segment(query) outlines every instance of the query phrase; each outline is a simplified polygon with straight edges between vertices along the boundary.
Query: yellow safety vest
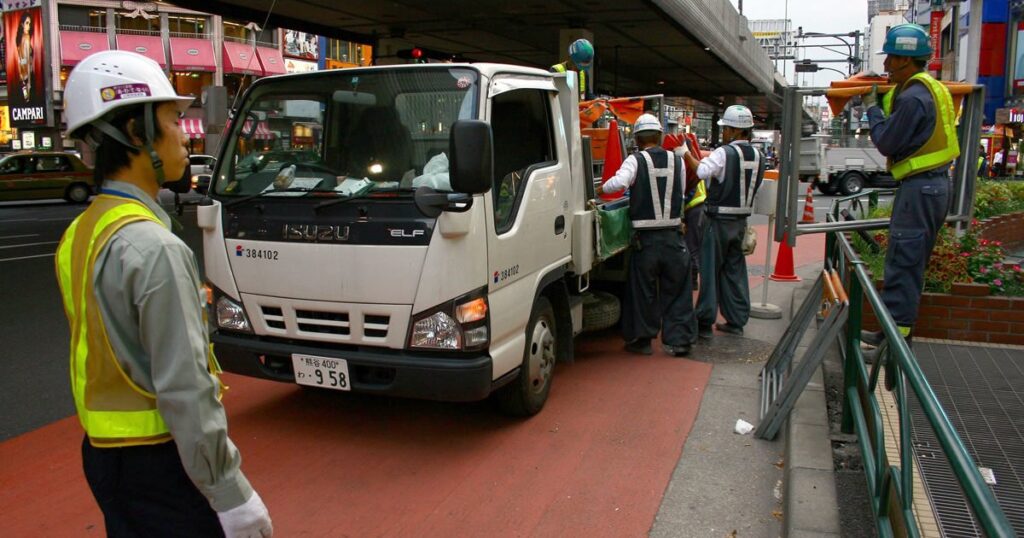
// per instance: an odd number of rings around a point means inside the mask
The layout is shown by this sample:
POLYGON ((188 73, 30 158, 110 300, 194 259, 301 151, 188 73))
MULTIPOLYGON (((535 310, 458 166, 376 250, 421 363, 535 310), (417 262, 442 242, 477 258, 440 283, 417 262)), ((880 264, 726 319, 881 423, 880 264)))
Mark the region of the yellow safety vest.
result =
POLYGON ((700 180, 697 184, 693 198, 685 204, 685 210, 688 210, 705 202, 707 195, 706 187, 704 181, 700 180))
MULTIPOLYGON (((93 446, 106 447, 157 444, 171 440, 171 435, 156 406, 156 396, 137 385, 121 367, 110 344, 95 294, 93 274, 97 257, 114 233, 127 224, 147 220, 163 224, 152 211, 139 201, 102 193, 69 227, 61 239, 55 260, 58 280, 71 330, 70 373, 72 390, 79 419, 93 446)), ((221 372, 211 351, 208 356, 208 367, 213 376, 221 372)), ((221 391, 225 388, 217 380, 221 391)))
MULTIPOLYGON (((900 180, 905 177, 941 167, 950 163, 960 155, 960 151, 956 133, 956 118, 952 98, 948 88, 923 71, 911 77, 900 88, 900 92, 914 81, 924 84, 931 94, 936 107, 936 117, 935 126, 929 139, 914 153, 900 162, 893 163, 890 158, 888 165, 890 172, 895 179, 900 180)), ((895 89, 884 95, 882 99, 883 111, 887 117, 890 115, 897 90, 895 89)))
MULTIPOLYGON (((582 69, 578 71, 579 91, 579 100, 585 100, 586 90, 586 72, 582 69)), ((551 66, 551 70, 559 73, 563 73, 567 71, 566 63, 559 63, 551 66)))

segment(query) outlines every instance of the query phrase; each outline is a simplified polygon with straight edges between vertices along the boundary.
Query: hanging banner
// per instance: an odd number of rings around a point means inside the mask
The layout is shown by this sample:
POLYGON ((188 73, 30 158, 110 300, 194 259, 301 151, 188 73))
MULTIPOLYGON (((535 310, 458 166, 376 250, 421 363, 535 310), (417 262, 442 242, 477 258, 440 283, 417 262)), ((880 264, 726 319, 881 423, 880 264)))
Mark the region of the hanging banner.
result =
MULTIPOLYGON (((8 76, 8 101, 11 124, 15 127, 28 127, 46 124, 47 95, 44 76, 45 54, 41 7, 33 7, 4 12, 3 16, 6 51, 5 63, 8 76)), ((4 2, 6 7, 13 2, 4 2)))
POLYGON ((0 17, 0 84, 7 84, 6 53, 6 38, 3 37, 4 35, 3 17, 0 17))
POLYGON ((295 30, 288 30, 283 30, 284 44, 283 55, 291 57, 310 60, 318 60, 319 56, 319 39, 315 34, 311 34, 295 30))
POLYGON ((931 13, 929 33, 933 52, 931 61, 929 63, 928 69, 932 71, 941 71, 942 67, 941 52, 941 42, 942 20, 945 14, 941 9, 934 9, 931 13))

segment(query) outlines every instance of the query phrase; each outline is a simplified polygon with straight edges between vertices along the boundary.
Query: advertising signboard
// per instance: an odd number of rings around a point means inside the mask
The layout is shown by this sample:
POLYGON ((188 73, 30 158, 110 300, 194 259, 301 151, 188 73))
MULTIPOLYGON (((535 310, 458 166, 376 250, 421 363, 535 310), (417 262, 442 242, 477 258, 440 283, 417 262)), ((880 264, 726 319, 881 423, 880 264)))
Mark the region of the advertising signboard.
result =
MULTIPOLYGON (((16 127, 26 127, 46 125, 47 96, 44 72, 45 60, 44 32, 41 7, 30 7, 25 9, 18 9, 3 12, 4 38, 6 47, 5 62, 8 75, 8 100, 11 124, 16 127)), ((11 3, 6 1, 5 8, 11 3)))

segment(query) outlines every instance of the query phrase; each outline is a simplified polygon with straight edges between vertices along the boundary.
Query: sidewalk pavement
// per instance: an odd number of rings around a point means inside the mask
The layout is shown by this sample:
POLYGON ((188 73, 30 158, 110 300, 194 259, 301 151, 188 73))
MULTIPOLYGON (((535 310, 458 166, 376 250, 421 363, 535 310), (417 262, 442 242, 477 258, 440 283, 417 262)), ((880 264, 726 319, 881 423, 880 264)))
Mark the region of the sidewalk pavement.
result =
MULTIPOLYGON (((819 368, 793 410, 787 425, 774 441, 758 440, 752 434, 738 435, 733 430, 738 418, 756 426, 759 421, 760 385, 759 372, 789 325, 790 313, 796 310, 821 270, 824 238, 812 236, 798 242, 796 272, 803 280, 798 283, 769 282, 768 302, 782 308, 783 318, 774 320, 750 319, 742 337, 716 332, 711 342, 696 345, 690 358, 714 364, 700 409, 651 530, 651 537, 705 536, 710 537, 780 537, 839 536, 839 521, 823 381, 819 368)), ((764 226, 760 226, 759 250, 747 259, 749 273, 759 273, 763 266, 763 248, 778 246, 766 240, 764 226)), ((762 278, 750 277, 752 303, 760 304, 762 296, 762 278)), ((814 330, 813 323, 802 342, 809 342, 814 330)), ((803 347, 797 349, 796 358, 802 357, 803 347)))

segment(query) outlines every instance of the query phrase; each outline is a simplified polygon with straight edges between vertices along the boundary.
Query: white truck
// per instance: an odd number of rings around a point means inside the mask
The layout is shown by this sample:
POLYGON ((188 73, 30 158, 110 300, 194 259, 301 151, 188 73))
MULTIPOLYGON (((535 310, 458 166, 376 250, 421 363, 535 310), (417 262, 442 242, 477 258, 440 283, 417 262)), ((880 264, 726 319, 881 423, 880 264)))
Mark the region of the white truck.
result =
MULTIPOLYGON (((596 268, 620 269, 629 234, 613 237, 628 208, 596 205, 579 127, 577 93, 566 76, 526 67, 492 64, 418 64, 325 71, 260 79, 248 89, 221 150, 207 200, 199 208, 215 350, 224 370, 262 378, 340 390, 451 401, 476 401, 493 394, 506 412, 529 416, 541 410, 548 396, 555 364, 573 357, 573 337, 583 330, 585 293, 596 268), (258 123, 273 135, 271 142, 251 137, 258 123), (604 237, 597 222, 612 223, 604 237)), ((615 323, 618 306, 599 301, 598 314, 615 323)))
POLYGON ((859 193, 864 187, 887 186, 895 184, 895 180, 888 174, 886 158, 869 142, 863 143, 852 142, 847 146, 822 145, 820 163, 820 173, 815 183, 819 191, 827 195, 840 193, 847 195, 859 193))

